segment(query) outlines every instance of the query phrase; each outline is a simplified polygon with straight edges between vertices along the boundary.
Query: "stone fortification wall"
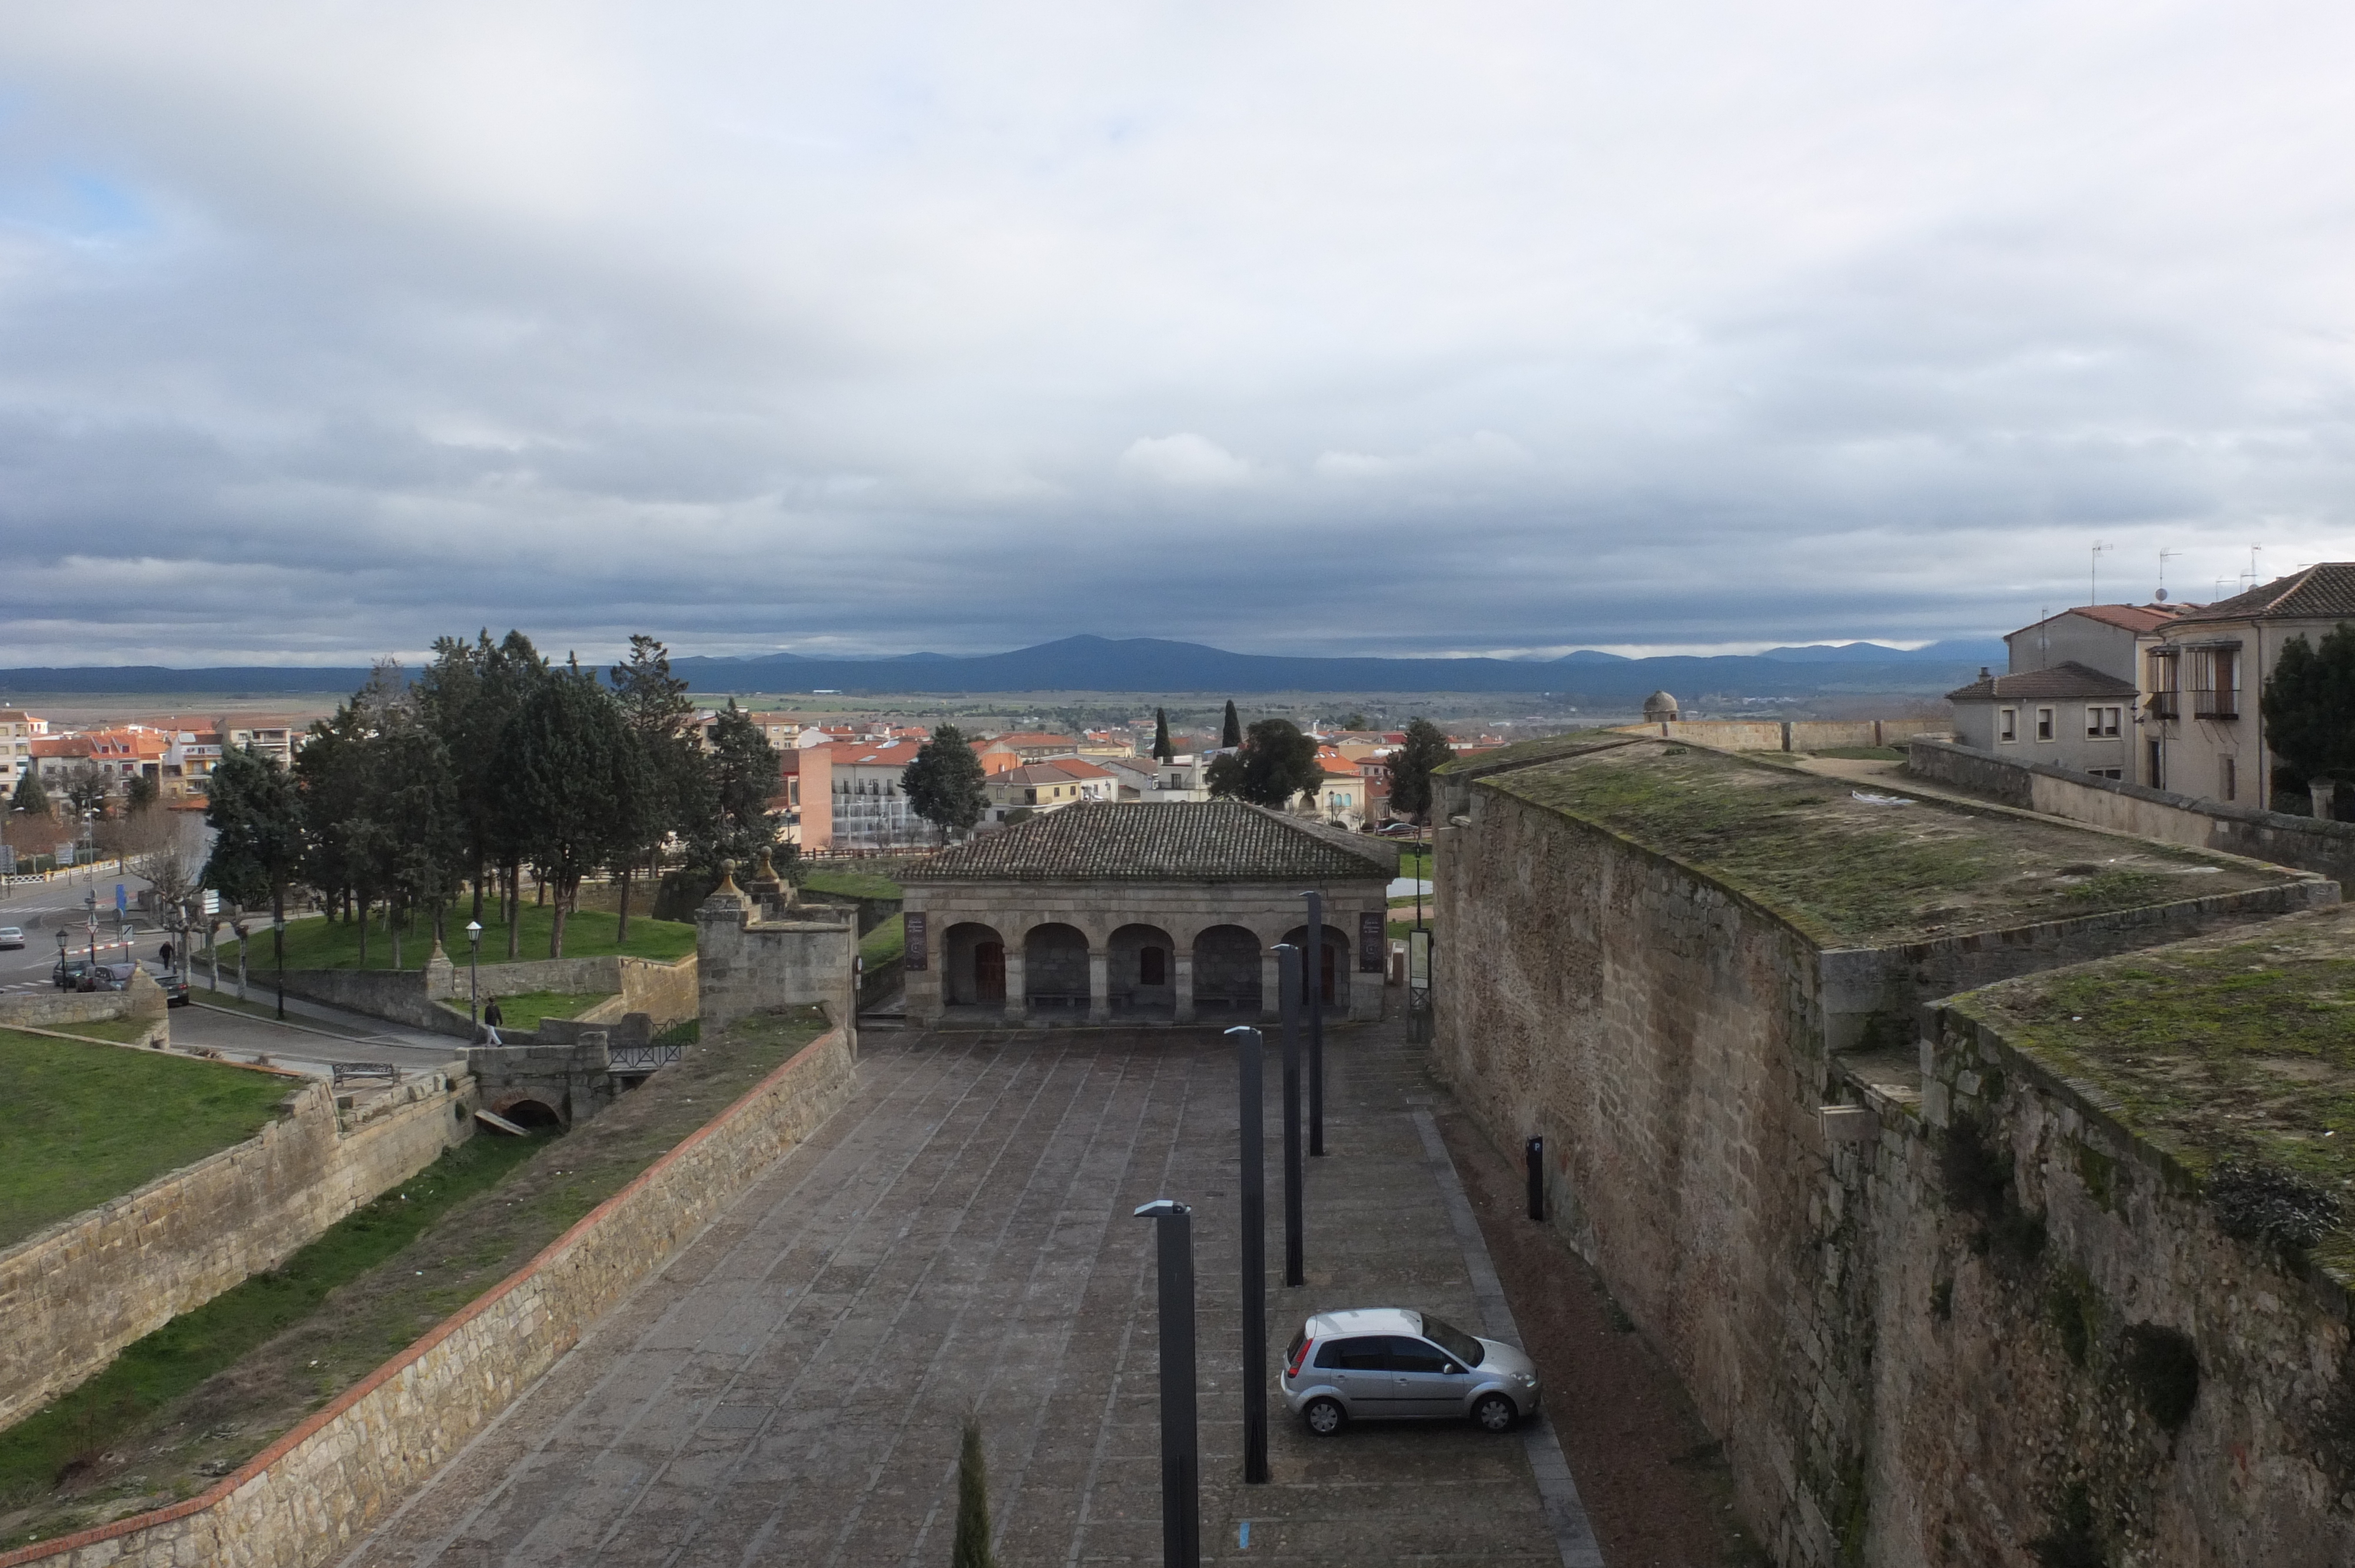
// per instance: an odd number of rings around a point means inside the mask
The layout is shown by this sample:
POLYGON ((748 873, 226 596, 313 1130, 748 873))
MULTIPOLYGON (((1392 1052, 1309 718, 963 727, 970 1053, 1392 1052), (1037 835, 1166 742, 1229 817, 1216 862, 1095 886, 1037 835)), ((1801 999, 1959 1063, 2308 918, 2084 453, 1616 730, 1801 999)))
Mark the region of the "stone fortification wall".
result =
MULTIPOLYGON (((2000 979, 2263 916, 2276 904, 2328 900, 2312 882, 2162 916, 2143 910, 1882 951, 1820 952, 1770 908, 1621 837, 1475 784, 1467 822, 1437 834, 1436 1065, 1498 1145, 1546 1139, 1549 1213, 1678 1372, 1731 1460, 1741 1503, 1782 1565, 2032 1563, 2025 1545, 2058 1528, 2072 1480, 2066 1443, 2013 1417, 2013 1376, 2046 1398, 2045 1361, 2007 1361, 2052 1279, 2212 1273, 2211 1239, 2154 1209, 2152 1223, 2062 1236, 2055 1275, 1980 1325, 1985 1240, 1945 1199, 1940 1127, 1904 1109, 1919 1100, 1923 1065, 1912 1027, 1944 986, 2000 979), (1882 1112, 1825 1113, 1828 1103, 1873 1099, 1882 1112)), ((2137 1561, 2158 1564, 2341 1560, 2270 1556, 2261 1543, 2290 1540, 2330 1499, 2285 1486, 2267 1495, 2259 1529, 2205 1480, 2152 1493, 2171 1551, 2137 1561)), ((2064 1088, 2019 1070, 1971 1078, 1969 1092, 2010 1093, 2019 1161, 2045 1159, 2042 1127, 2078 1127, 2064 1088)), ((2215 1372, 2243 1380, 2216 1394, 2224 1408, 2268 1399, 2262 1356, 2215 1372)), ((2075 1406, 2061 1435, 2094 1421, 2075 1406)))
POLYGON ((666 1260, 778 1158, 806 1138, 849 1093, 854 1071, 848 1033, 839 1026, 796 1055, 565 1234, 523 1269, 430 1333, 202 1496, 165 1510, 0 1555, 0 1568, 43 1561, 66 1568, 179 1568, 197 1563, 240 1568, 309 1568, 336 1561, 406 1491, 447 1461, 578 1340, 592 1321, 666 1260))
POLYGON ((2320 1272, 2223 1233, 2195 1181, 2169 1153, 2121 1125, 2095 1097, 1950 1005, 1908 1064, 1850 1064, 1849 1128, 1820 1146, 1805 1241, 1815 1259, 1813 1331, 1825 1357, 1802 1367, 1792 1411, 1824 1436, 1802 1452, 1796 1475, 1816 1480, 1835 1551, 1869 1564, 2000 1564, 2098 1560, 2120 1568, 2355 1563, 2355 1431, 2348 1422, 2349 1301, 2320 1272), (2169 1388, 2194 1397, 2188 1411, 2165 1409, 2169 1388))
MULTIPOLYGON (((455 1013, 433 1000, 429 984, 430 970, 289 969, 283 980, 288 994, 464 1040, 473 1033, 463 1012, 455 1013)), ((278 982, 275 970, 249 971, 249 985, 256 994, 269 994, 278 982)))
POLYGON ((856 1016, 857 929, 848 910, 831 919, 755 919, 752 903, 727 883, 698 908, 698 1010, 705 1030, 719 1029, 747 1015, 815 1004, 827 1007, 830 1015, 848 1021, 856 1016))
POLYGON ((1669 720, 1619 726, 1617 732, 1694 743, 1722 750, 1802 752, 1833 748, 1902 746, 1924 733, 1945 734, 1950 727, 1945 720, 1669 720))
POLYGON ((2047 764, 2023 763, 1940 740, 1918 739, 1910 744, 1908 771, 1923 779, 1973 791, 2004 803, 2094 826, 2187 846, 2213 849, 2316 873, 2346 886, 2355 880, 2355 824, 2293 815, 2159 790, 2127 782, 2098 779, 2047 764))
MULTIPOLYGON (((464 1012, 474 980, 484 998, 537 991, 587 994, 616 992, 618 1002, 601 1005, 599 1022, 618 1021, 631 1012, 647 1013, 651 1031, 695 1015, 697 1001, 696 959, 666 963, 611 956, 482 965, 478 976, 439 957, 421 969, 337 969, 286 971, 287 993, 464 1040, 472 1033, 464 1012)), ((250 971, 249 984, 265 991, 276 985, 275 970, 250 971)))
POLYGON ((258 1272, 269 1270, 345 1215, 414 1173, 473 1131, 470 1084, 413 1091, 408 1102, 343 1129, 328 1086, 290 1079, 290 1113, 251 1139, 33 1236, 0 1255, 0 1425, 7 1424, 101 1370, 126 1345, 258 1272))
POLYGON ((150 1026, 138 1044, 167 1039, 167 1000, 161 987, 141 971, 125 991, 87 993, 61 991, 51 989, 0 996, 0 1027, 25 1027, 72 1032, 76 1024, 130 1018, 143 1021, 150 1026))
MULTIPOLYGON (((479 965, 479 986, 484 996, 532 992, 575 993, 619 992, 623 989, 623 971, 626 960, 613 955, 595 957, 489 962, 479 965)), ((431 991, 432 998, 465 1003, 473 977, 462 953, 444 972, 435 969, 431 991)))

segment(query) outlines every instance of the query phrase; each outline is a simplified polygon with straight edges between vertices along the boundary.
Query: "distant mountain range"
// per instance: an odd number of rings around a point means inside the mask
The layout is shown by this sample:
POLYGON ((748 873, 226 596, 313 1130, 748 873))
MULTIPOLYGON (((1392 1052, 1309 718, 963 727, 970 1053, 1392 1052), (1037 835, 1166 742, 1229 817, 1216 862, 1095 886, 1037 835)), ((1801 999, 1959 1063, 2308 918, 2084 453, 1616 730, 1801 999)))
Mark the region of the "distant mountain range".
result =
MULTIPOLYGON (((1945 641, 1910 652, 1870 643, 1782 647, 1746 656, 1627 658, 1587 650, 1550 660, 1280 656, 1241 654, 1178 641, 1076 636, 1004 653, 968 657, 922 653, 879 659, 820 659, 783 653, 732 658, 683 657, 673 667, 699 691, 713 693, 975 694, 1076 691, 1234 694, 1284 692, 1389 693, 1543 693, 1599 703, 1635 702, 1658 688, 1689 700, 1701 696, 1798 697, 1838 693, 1938 694, 1974 678, 1980 665, 2002 666, 2007 652, 2000 640, 1945 641)), ((194 669, 135 666, 0 670, 0 701, 16 694, 290 695, 355 691, 368 676, 367 668, 244 666, 194 669)))

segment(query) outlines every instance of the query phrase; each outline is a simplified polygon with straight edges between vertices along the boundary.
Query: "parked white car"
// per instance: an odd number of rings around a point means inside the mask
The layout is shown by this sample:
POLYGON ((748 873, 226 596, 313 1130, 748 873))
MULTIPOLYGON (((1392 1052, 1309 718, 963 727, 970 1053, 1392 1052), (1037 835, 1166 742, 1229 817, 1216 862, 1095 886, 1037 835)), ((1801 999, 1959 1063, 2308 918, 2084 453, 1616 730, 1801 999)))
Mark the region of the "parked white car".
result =
POLYGON ((1280 1385, 1287 1405, 1317 1436, 1333 1436, 1350 1420, 1468 1418, 1487 1431, 1504 1433, 1540 1406, 1541 1390, 1535 1364, 1518 1349, 1467 1333, 1433 1315, 1403 1308, 1381 1308, 1322 1313, 1308 1318, 1288 1350, 1280 1385))

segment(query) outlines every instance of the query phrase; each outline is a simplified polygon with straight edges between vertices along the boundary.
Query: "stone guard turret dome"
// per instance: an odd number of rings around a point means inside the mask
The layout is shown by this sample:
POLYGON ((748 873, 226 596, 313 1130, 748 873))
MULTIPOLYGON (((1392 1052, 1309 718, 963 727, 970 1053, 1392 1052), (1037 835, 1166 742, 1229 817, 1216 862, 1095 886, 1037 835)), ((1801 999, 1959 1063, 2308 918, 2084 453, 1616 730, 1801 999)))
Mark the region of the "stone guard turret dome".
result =
POLYGON ((1674 720, 1678 717, 1678 700, 1664 690, 1656 692, 1646 698, 1643 705, 1644 717, 1648 722, 1674 720))

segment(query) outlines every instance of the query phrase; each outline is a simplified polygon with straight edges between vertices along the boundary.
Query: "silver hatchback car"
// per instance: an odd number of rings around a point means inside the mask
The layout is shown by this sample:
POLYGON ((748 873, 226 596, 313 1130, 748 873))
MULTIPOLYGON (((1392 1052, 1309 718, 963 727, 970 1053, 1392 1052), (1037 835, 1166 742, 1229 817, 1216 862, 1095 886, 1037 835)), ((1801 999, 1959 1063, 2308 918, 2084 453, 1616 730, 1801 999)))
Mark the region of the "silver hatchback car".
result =
POLYGON ((1287 1405, 1316 1435, 1332 1436, 1351 1419, 1469 1418, 1487 1431, 1502 1433, 1540 1407, 1541 1392, 1536 1368, 1528 1356, 1511 1346, 1469 1334, 1434 1316, 1403 1308, 1369 1308, 1322 1313, 1310 1317, 1289 1348, 1280 1385, 1287 1405))

